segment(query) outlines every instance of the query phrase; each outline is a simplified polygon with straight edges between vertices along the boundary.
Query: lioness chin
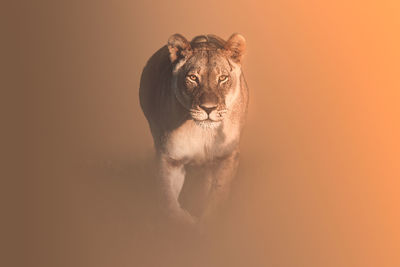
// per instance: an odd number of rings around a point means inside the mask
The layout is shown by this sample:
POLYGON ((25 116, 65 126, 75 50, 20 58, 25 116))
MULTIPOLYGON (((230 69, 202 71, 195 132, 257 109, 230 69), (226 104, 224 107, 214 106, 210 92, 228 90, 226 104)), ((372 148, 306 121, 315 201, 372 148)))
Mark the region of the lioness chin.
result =
POLYGON ((215 213, 228 196, 230 184, 237 170, 240 134, 244 124, 248 100, 248 89, 241 68, 241 64, 245 49, 245 38, 239 34, 234 34, 226 41, 214 35, 203 35, 193 38, 190 42, 178 33, 169 38, 167 45, 158 50, 148 61, 142 73, 139 92, 141 107, 149 123, 156 150, 159 171, 158 175, 159 187, 163 199, 164 209, 169 215, 187 223, 193 223, 197 220, 180 206, 179 198, 185 178, 185 165, 200 166, 205 171, 203 192, 207 199, 204 211, 200 219, 205 219, 215 213))

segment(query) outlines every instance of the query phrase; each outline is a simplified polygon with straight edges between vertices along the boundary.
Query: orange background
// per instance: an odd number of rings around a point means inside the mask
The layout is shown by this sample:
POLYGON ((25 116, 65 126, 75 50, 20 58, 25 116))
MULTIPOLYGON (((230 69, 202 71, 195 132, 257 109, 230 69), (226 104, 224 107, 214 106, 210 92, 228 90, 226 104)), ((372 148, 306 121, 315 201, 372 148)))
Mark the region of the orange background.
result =
POLYGON ((400 166, 399 116, 400 78, 400 4, 396 1, 178 1, 52 1, 32 2, 14 8, 13 39, 19 71, 24 77, 23 84, 28 89, 24 104, 28 118, 25 130, 30 176, 23 188, 24 207, 22 239, 30 266, 171 266, 226 266, 393 267, 400 266, 400 166), (152 141, 147 123, 139 107, 138 92, 140 74, 148 58, 163 45, 171 34, 180 33, 189 38, 210 32, 227 39, 233 32, 240 32, 247 38, 248 48, 244 69, 250 89, 250 102, 248 118, 241 145, 241 163, 226 221, 218 226, 214 234, 201 242, 176 240, 154 232, 150 177, 151 173, 152 141))

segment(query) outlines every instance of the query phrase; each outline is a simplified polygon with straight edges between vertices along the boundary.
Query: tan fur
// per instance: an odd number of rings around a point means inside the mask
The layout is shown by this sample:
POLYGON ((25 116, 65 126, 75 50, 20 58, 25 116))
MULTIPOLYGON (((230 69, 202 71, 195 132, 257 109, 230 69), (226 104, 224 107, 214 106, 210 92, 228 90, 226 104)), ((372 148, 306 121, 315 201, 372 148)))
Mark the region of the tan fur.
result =
POLYGON ((226 41, 214 35, 199 36, 188 42, 182 35, 176 34, 169 38, 168 45, 163 47, 152 56, 143 70, 140 87, 140 104, 149 123, 154 140, 159 166, 159 184, 162 191, 166 213, 184 222, 195 223, 194 217, 182 209, 178 199, 184 182, 186 165, 197 166, 207 169, 208 177, 204 177, 204 181, 211 181, 208 190, 208 200, 203 217, 211 216, 227 197, 230 183, 235 174, 238 163, 238 150, 240 134, 244 124, 248 100, 248 89, 241 68, 241 62, 245 48, 245 39, 240 34, 234 34, 226 41))

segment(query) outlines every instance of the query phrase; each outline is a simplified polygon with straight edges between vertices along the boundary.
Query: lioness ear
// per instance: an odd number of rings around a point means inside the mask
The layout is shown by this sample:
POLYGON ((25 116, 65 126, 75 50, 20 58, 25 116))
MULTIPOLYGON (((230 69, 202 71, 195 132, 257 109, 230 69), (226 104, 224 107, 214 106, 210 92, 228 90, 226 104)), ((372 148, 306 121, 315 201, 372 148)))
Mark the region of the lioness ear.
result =
POLYGON ((191 51, 191 47, 189 42, 186 39, 186 38, 179 34, 173 34, 168 40, 168 48, 170 53, 170 57, 171 63, 175 62, 179 58, 187 56, 191 51))
POLYGON ((231 36, 228 40, 225 45, 225 49, 228 53, 228 54, 234 62, 239 63, 240 63, 244 55, 246 47, 246 42, 245 38, 241 35, 237 33, 235 33, 231 35, 231 36))

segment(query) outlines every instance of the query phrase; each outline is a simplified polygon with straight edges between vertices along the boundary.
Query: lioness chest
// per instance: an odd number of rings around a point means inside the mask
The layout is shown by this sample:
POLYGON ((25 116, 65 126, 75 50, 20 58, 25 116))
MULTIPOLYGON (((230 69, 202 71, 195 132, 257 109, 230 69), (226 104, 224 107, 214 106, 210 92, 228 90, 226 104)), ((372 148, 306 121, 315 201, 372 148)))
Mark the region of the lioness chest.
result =
POLYGON ((223 122, 219 127, 210 128, 197 125, 193 120, 188 120, 183 124, 168 135, 166 139, 165 148, 166 153, 171 159, 175 160, 182 161, 186 164, 192 164, 199 165, 230 154, 236 147, 239 137, 239 130, 237 126, 227 121, 223 122))

